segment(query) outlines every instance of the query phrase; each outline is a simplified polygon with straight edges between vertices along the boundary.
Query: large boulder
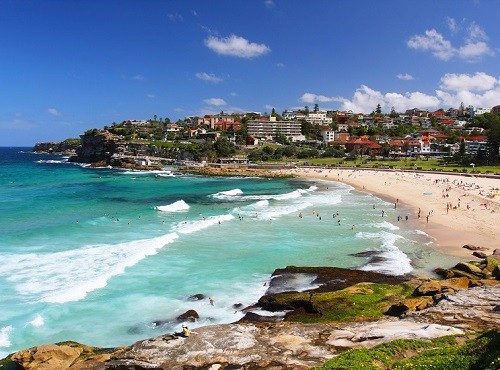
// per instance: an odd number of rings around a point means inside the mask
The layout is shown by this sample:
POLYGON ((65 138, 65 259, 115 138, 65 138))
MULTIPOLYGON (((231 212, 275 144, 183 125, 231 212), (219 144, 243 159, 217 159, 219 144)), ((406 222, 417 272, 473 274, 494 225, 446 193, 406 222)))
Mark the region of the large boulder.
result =
POLYGON ((466 272, 467 273, 478 275, 481 275, 482 271, 481 272, 481 268, 470 263, 464 262, 459 262, 459 263, 455 265, 455 269, 466 272))
POLYGON ((199 315, 197 312, 197 311, 190 309, 177 317, 177 321, 181 322, 185 321, 194 322, 198 319, 199 319, 199 315))
POLYGON ((458 277, 456 278, 451 278, 443 280, 440 282, 442 289, 442 291, 447 293, 450 292, 456 291, 469 288, 471 280, 469 278, 465 277, 458 277))
POLYGON ((413 295, 418 296, 432 296, 441 292, 442 287, 440 282, 436 280, 430 280, 420 284, 417 288, 415 288, 413 295))
POLYGON ((386 313, 387 315, 394 316, 400 316, 408 312, 417 311, 423 310, 433 305, 434 301, 433 297, 427 296, 418 297, 408 298, 398 303, 391 306, 386 313))
POLYGON ((492 276, 498 280, 500 280, 500 266, 497 265, 492 272, 492 276))
POLYGON ((83 348, 66 345, 49 344, 31 348, 15 353, 10 359, 18 364, 25 370, 49 370, 60 369, 58 370, 68 369, 79 357, 83 351, 83 348))

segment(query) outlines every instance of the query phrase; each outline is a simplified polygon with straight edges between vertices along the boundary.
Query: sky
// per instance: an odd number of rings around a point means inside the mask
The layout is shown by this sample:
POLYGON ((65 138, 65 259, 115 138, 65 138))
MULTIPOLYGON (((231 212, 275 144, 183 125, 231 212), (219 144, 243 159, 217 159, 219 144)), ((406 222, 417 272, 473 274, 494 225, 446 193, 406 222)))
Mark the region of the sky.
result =
POLYGON ((86 129, 99 128, 129 119, 169 118, 173 122, 188 116, 228 112, 276 112, 318 105, 320 109, 371 113, 379 103, 385 112, 415 108, 434 110, 461 106, 490 107, 500 104, 500 0, 211 0, 0 0, 0 146, 33 146, 36 142, 57 141, 80 136, 86 129))

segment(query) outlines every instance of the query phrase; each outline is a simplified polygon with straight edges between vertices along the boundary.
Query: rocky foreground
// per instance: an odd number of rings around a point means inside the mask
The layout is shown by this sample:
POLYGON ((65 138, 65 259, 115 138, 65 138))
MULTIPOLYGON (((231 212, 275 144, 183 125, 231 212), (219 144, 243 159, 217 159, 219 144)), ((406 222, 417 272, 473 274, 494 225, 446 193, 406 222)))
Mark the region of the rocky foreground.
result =
POLYGON ((0 369, 73 369, 115 370, 136 369, 213 369, 306 369, 317 366, 351 348, 367 348, 396 339, 426 339, 489 330, 500 331, 500 249, 493 254, 478 261, 457 264, 453 269, 440 269, 439 273, 446 279, 417 279, 409 277, 390 277, 375 273, 333 268, 309 268, 291 267, 277 270, 267 294, 256 304, 259 308, 277 312, 287 312, 279 322, 268 322, 276 319, 250 314, 239 323, 202 327, 187 338, 172 333, 138 342, 129 347, 109 349, 95 348, 71 342, 40 346, 15 353, 0 362, 0 369), (314 274, 319 288, 304 292, 289 292, 282 289, 297 274, 314 274))

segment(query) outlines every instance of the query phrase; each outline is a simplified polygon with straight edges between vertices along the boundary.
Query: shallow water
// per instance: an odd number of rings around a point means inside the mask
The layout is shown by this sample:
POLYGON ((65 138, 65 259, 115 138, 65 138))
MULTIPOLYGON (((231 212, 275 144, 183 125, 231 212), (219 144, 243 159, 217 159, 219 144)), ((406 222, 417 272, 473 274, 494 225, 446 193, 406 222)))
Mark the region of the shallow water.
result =
MULTIPOLYGON (((449 257, 438 256, 429 246, 430 240, 426 234, 396 220, 408 210, 394 210, 392 204, 338 183, 289 179, 225 178, 184 175, 164 171, 140 172, 111 169, 93 169, 69 163, 62 157, 21 152, 19 148, 0 148, 0 233, 0 357, 20 349, 44 343, 71 340, 98 346, 113 346, 129 344, 137 340, 179 330, 181 324, 174 319, 188 309, 195 309, 201 317, 193 326, 236 321, 244 315, 233 304, 251 305, 265 292, 267 283, 274 269, 292 265, 352 267, 394 274, 414 272, 426 273, 436 261, 450 264, 449 257), (351 255, 363 251, 375 251, 375 257, 358 257, 351 255), (206 298, 196 302, 188 298, 195 294, 204 294, 206 298), (215 298, 215 305, 210 305, 207 297, 215 298)), ((295 289, 308 289, 310 280, 296 281, 295 289)))

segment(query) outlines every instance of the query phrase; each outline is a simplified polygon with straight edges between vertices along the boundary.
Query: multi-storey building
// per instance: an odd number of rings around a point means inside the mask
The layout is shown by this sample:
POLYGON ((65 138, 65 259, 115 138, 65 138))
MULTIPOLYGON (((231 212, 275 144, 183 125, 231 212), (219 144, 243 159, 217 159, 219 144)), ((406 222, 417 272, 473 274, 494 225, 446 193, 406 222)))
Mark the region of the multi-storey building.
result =
POLYGON ((297 121, 277 121, 275 116, 268 119, 250 120, 247 123, 248 134, 258 138, 273 139, 280 135, 287 137, 291 142, 305 140, 304 136, 301 132, 301 123, 297 121))

